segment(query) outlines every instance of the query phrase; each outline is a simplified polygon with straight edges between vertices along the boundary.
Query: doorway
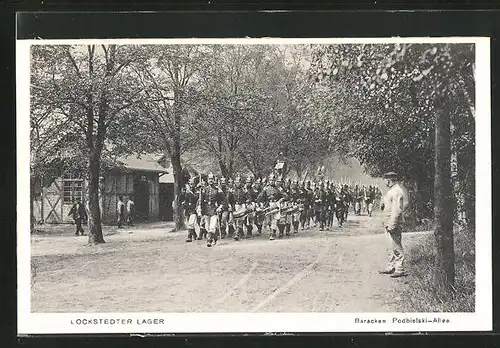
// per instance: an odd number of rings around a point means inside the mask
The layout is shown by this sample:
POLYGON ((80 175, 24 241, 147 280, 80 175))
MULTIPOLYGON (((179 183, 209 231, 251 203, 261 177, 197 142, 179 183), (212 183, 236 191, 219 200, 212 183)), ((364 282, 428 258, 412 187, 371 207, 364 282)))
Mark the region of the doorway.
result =
POLYGON ((142 175, 139 175, 134 178, 134 193, 136 213, 136 219, 139 221, 144 221, 148 220, 149 216, 149 183, 147 177, 142 175))
POLYGON ((160 220, 165 221, 173 221, 173 212, 172 203, 174 195, 174 185, 170 183, 160 183, 160 220))

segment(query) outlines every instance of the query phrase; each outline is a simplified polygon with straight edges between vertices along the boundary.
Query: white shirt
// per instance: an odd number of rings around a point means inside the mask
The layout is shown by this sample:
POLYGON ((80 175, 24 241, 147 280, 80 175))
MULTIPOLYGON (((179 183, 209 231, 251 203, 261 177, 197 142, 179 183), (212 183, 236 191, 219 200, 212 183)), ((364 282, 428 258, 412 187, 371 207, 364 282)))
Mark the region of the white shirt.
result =
POLYGON ((125 204, 121 201, 118 201, 117 206, 117 212, 120 213, 123 206, 124 208, 125 204))
POLYGON ((384 209, 386 213, 386 219, 385 226, 390 230, 396 227, 401 224, 402 220, 402 216, 408 205, 408 196, 405 188, 400 184, 396 182, 389 190, 385 196, 384 201, 384 209))
POLYGON ((134 202, 132 200, 128 200, 127 202, 126 209, 127 207, 127 212, 128 212, 132 211, 130 210, 133 209, 134 205, 134 202))

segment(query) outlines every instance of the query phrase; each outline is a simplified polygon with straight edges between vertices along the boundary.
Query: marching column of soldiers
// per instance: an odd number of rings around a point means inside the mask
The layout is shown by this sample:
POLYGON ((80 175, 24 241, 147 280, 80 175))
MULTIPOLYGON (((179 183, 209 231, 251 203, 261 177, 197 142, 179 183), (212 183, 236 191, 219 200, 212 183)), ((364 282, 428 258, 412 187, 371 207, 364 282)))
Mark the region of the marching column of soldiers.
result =
POLYGON ((243 180, 239 175, 233 180, 222 177, 218 181, 214 174, 210 173, 206 180, 191 178, 184 189, 180 200, 183 207, 188 229, 187 242, 206 239, 208 248, 215 245, 219 239, 229 237, 237 241, 243 238, 252 238, 255 233, 261 235, 265 226, 269 228, 269 239, 273 240, 300 233, 298 229, 302 230, 312 227, 319 227, 320 231, 332 230, 335 217, 340 228, 348 218, 349 208, 353 207, 354 214, 361 215, 362 209, 370 216, 383 194, 377 186, 355 186, 327 181, 313 182, 309 181, 300 183, 296 180, 282 178, 273 173, 267 178, 254 179, 250 176, 243 180))

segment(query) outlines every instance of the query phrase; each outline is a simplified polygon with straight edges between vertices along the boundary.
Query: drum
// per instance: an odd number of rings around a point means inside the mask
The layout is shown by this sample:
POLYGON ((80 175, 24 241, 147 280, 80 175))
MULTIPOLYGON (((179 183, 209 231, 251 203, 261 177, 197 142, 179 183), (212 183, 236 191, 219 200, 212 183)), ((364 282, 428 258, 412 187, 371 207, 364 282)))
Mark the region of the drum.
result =
POLYGON ((240 208, 233 212, 233 217, 236 218, 240 218, 245 216, 249 212, 247 208, 243 206, 240 207, 240 208))

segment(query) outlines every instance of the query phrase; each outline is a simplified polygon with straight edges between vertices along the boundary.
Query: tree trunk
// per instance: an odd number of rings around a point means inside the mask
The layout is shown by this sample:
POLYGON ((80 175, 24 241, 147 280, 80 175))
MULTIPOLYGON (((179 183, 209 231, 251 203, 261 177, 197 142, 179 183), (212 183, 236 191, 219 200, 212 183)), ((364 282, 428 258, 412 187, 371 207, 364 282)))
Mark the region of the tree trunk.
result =
POLYGON ((31 177, 30 184, 30 230, 32 234, 35 230, 35 224, 34 205, 35 194, 36 186, 35 188, 36 179, 32 178, 31 177))
POLYGON ((180 157, 179 153, 173 153, 171 157, 171 161, 172 165, 174 180, 174 214, 175 230, 177 231, 181 230, 185 227, 184 225, 184 221, 182 212, 182 208, 180 202, 181 192, 183 183, 182 182, 182 169, 181 164, 180 157))
POLYGON ((173 171, 174 179, 174 219, 175 225, 174 230, 176 231, 184 229, 185 225, 180 202, 182 187, 182 170, 180 154, 181 152, 181 144, 180 140, 181 134, 181 114, 182 110, 179 104, 180 104, 181 91, 175 88, 174 93, 174 126, 175 130, 174 132, 171 159, 173 171))
POLYGON ((223 177, 229 177, 229 172, 223 160, 221 159, 219 159, 219 166, 223 177))
POLYGON ((295 168, 297 175, 297 180, 300 182, 302 182, 302 170, 300 165, 297 165, 295 168))
POLYGON ((425 219, 432 219, 433 215, 432 209, 433 203, 433 185, 431 180, 425 175, 421 173, 422 174, 415 178, 416 190, 416 200, 415 205, 416 217, 418 220, 425 219), (432 205, 428 204, 431 203, 432 205))
POLYGON ((460 189, 463 196, 463 207, 462 207, 465 217, 467 227, 472 233, 475 229, 475 163, 474 146, 468 146, 458 154, 458 173, 460 184, 460 189))
POLYGON ((91 245, 105 243, 102 232, 102 227, 101 214, 99 202, 99 188, 100 166, 100 155, 95 149, 91 154, 89 160, 89 190, 88 188, 89 196, 89 217, 88 221, 89 225, 89 239, 88 243, 91 245))
POLYGON ((454 283, 455 269, 454 260, 453 218, 451 175, 451 171, 450 116, 445 107, 446 103, 446 96, 441 96, 436 102, 435 141, 435 178, 434 182, 435 202, 434 208, 435 222, 435 229, 434 233, 437 246, 436 260, 435 265, 435 282, 438 287, 451 290, 454 283))

